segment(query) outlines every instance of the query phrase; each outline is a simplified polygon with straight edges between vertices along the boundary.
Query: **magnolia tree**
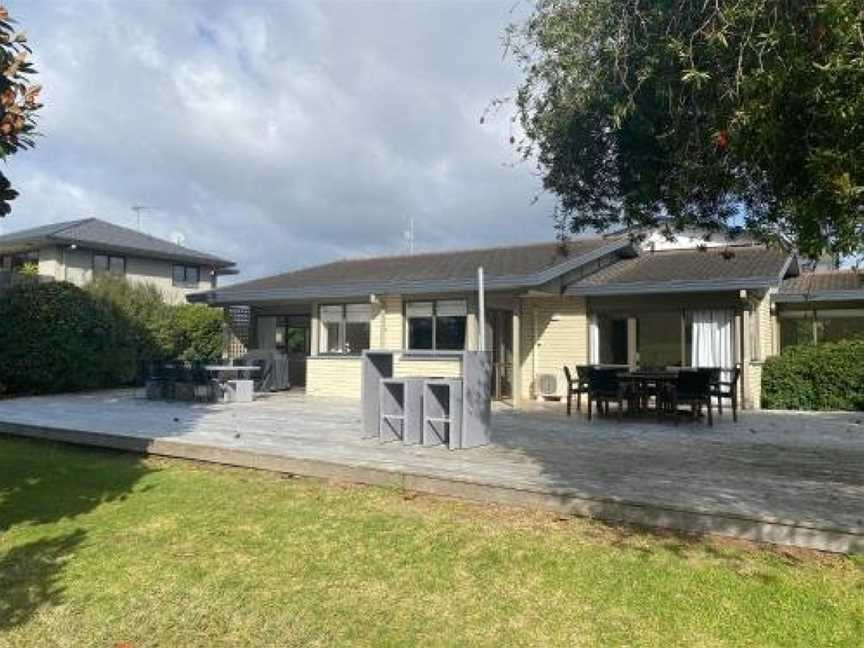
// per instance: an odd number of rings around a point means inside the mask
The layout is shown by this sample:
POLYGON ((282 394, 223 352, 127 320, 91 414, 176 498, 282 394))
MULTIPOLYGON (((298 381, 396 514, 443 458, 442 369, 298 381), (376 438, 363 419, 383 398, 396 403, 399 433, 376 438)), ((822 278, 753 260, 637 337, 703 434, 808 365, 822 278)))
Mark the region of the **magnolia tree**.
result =
MULTIPOLYGON (((0 155, 4 158, 23 149, 28 149, 34 147, 35 123, 36 112, 41 106, 38 99, 41 87, 31 82, 29 78, 37 72, 27 58, 31 53, 24 33, 15 29, 14 23, 5 7, 0 6, 0 68, 2 72, 0 79, 0 155)), ((0 216, 6 216, 11 210, 10 201, 17 197, 18 192, 11 188, 9 180, 0 171, 0 216)))
POLYGON ((671 223, 671 229, 742 227, 763 240, 782 242, 814 257, 826 251, 846 256, 864 251, 864 2, 854 0, 537 0, 527 21, 510 26, 505 39, 510 52, 522 69, 523 79, 513 100, 523 135, 515 139, 522 156, 537 163, 546 189, 558 195, 561 226, 574 232, 671 223))

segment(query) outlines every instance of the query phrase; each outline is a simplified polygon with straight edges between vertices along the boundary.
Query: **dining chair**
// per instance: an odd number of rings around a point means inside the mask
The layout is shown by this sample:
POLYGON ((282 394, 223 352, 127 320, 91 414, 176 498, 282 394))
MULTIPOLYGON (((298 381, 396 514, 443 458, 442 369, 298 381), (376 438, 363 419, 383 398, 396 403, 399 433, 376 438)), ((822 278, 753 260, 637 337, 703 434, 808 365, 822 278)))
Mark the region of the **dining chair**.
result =
POLYGON ((575 393, 577 400, 577 411, 581 411, 581 397, 583 393, 588 394, 587 367, 576 366, 576 377, 574 378, 569 368, 565 365, 563 369, 567 385, 567 393, 566 397, 567 407, 567 416, 571 416, 572 406, 572 398, 575 393))

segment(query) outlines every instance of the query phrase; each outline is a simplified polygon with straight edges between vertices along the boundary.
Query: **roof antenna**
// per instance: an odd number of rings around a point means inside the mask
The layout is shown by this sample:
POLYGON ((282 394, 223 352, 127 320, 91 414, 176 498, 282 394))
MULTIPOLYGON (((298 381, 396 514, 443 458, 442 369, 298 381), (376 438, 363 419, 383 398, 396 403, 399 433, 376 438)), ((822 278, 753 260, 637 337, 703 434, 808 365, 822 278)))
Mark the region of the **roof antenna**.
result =
POLYGON ((158 208, 154 206, 142 205, 132 205, 131 210, 135 212, 137 223, 137 228, 139 232, 142 232, 142 225, 141 212, 147 210, 153 210, 158 208))
POLYGON ((415 231, 414 218, 410 216, 407 219, 407 229, 403 233, 403 237, 406 243, 406 247, 409 255, 414 255, 415 249, 415 231))

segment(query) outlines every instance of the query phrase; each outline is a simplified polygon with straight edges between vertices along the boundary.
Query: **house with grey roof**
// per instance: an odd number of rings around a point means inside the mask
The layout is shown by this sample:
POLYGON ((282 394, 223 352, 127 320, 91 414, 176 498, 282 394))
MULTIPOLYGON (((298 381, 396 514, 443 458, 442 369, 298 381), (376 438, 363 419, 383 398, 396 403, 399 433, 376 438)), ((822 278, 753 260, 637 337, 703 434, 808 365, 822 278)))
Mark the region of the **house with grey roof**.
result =
POLYGON ((240 332, 245 347, 282 351, 304 367, 306 388, 310 394, 359 398, 361 386, 361 353, 368 348, 400 350, 395 375, 459 376, 460 351, 477 349, 482 336, 493 360, 493 395, 518 405, 533 399, 562 395, 566 385, 562 367, 592 364, 653 367, 682 366, 741 367, 740 389, 746 407, 760 407, 762 363, 785 345, 812 341, 800 335, 800 321, 819 321, 820 339, 830 339, 842 330, 864 332, 864 291, 857 273, 830 273, 831 278, 803 274, 795 254, 720 235, 682 233, 672 241, 654 231, 638 243, 625 234, 548 243, 338 261, 189 295, 191 301, 246 309, 249 330, 240 332), (481 337, 477 285, 477 267, 483 267, 485 279, 485 332, 481 337), (824 296, 826 306, 813 313, 813 304, 824 296))
POLYGON ((173 303, 184 301, 187 294, 217 288, 219 275, 237 273, 233 262, 208 253, 202 252, 125 227, 119 226, 94 217, 25 229, 0 236, 0 286, 14 282, 17 273, 26 267, 36 269, 41 280, 67 281, 81 287, 100 274, 123 276, 131 281, 155 285, 169 301, 173 303))

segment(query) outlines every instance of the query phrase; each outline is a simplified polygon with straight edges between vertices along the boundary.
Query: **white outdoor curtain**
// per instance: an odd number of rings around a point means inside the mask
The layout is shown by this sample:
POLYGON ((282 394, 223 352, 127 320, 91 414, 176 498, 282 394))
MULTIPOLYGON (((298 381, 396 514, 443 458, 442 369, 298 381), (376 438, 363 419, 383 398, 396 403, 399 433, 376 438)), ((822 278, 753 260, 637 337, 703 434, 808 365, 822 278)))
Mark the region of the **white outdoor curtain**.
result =
POLYGON ((730 310, 699 310, 690 312, 692 323, 692 362, 694 367, 720 367, 726 369, 732 368, 734 363, 733 340, 734 312, 730 310))
POLYGON ((589 323, 589 364, 594 365, 599 364, 599 328, 597 315, 591 315, 589 323))
POLYGON ((329 306, 321 306, 320 313, 322 323, 323 322, 341 322, 343 315, 343 307, 340 305, 335 305, 329 306))

